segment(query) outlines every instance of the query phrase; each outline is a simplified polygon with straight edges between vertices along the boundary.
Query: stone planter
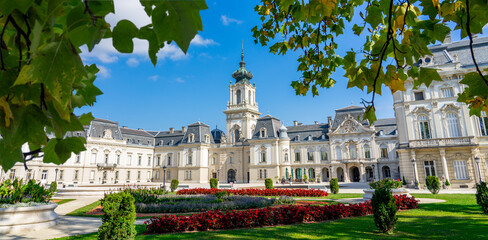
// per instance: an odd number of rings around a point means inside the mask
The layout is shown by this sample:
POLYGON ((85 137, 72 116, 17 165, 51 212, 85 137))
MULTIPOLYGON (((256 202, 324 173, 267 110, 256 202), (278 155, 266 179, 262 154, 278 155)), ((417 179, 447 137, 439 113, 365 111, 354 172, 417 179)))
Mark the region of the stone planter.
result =
MULTIPOLYGON (((392 189, 392 195, 406 195, 409 197, 411 197, 410 193, 409 195, 409 190, 402 188, 398 188, 400 189, 392 189)), ((371 200, 373 196, 375 190, 373 189, 364 189, 363 192, 364 192, 363 199, 367 200, 371 200)))
POLYGON ((28 231, 35 230, 43 228, 47 228, 56 225, 58 221, 58 216, 54 210, 58 205, 54 203, 50 203, 46 205, 23 207, 0 208, 0 234, 4 234, 28 230, 28 231))

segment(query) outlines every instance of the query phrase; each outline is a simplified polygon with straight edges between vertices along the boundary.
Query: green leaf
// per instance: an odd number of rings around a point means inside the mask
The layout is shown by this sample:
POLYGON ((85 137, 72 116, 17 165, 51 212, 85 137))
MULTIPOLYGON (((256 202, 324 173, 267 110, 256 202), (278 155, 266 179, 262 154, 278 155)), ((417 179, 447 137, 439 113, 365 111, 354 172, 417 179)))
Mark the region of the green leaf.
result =
POLYGON ((420 86, 422 83, 426 85, 427 87, 430 86, 431 82, 434 80, 438 81, 442 81, 442 79, 436 69, 421 67, 420 70, 418 79, 419 83, 420 84, 416 84, 416 86, 420 86))
POLYGON ((72 152, 76 154, 80 152, 85 150, 84 143, 85 145, 85 139, 81 137, 70 137, 63 139, 56 138, 54 139, 50 139, 47 145, 43 150, 44 153, 43 162, 46 163, 62 164, 68 160, 72 152))
POLYGON ((15 164, 17 162, 23 162, 24 158, 22 153, 21 148, 17 148, 13 149, 8 146, 9 145, 4 143, 5 139, 0 139, 0 164, 3 169, 3 171, 7 171, 12 168, 15 164))
POLYGON ((82 114, 79 118, 79 119, 82 125, 89 125, 92 120, 94 120, 94 118, 92 114, 93 113, 86 113, 82 114))
POLYGON ((377 120, 375 113, 375 109, 371 106, 368 106, 366 109, 366 110, 363 115, 363 119, 367 119, 369 122, 371 124, 377 120))
POLYGON ((139 31, 138 38, 147 40, 149 44, 148 53, 149 56, 154 66, 156 65, 157 61, 157 54, 160 48, 159 46, 158 39, 155 32, 154 31, 150 26, 143 26, 139 31))
POLYGON ((119 52, 124 53, 132 53, 133 49, 133 43, 132 39, 138 34, 138 29, 133 23, 128 20, 122 20, 117 23, 113 30, 112 39, 113 45, 119 52))
POLYGON ((15 10, 19 10, 24 15, 34 2, 34 0, 0 0, 0 13, 3 15, 9 15, 15 10))

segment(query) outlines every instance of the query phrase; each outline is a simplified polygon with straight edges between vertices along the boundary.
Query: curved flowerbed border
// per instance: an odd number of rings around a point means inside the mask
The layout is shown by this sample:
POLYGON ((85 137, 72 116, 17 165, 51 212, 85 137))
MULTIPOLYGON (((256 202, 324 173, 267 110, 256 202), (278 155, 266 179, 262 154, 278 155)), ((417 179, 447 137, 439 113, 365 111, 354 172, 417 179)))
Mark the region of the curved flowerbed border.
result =
POLYGON ((58 205, 55 203, 49 203, 49 204, 34 206, 24 207, 20 207, 0 208, 0 232, 1 234, 21 231, 26 230, 33 230, 50 227, 56 225, 58 216, 54 210, 58 205))
MULTIPOLYGON (((225 212, 217 211, 211 211, 185 216, 166 215, 158 217, 154 217, 145 222, 147 234, 192 231, 196 230, 200 231, 260 227, 264 226, 285 225, 308 222, 316 222, 341 219, 347 217, 355 217, 373 214, 370 200, 364 203, 346 205, 342 204, 322 206, 296 206, 292 205, 275 208, 251 209, 240 211, 229 211, 225 212)), ((395 196, 397 207, 401 210, 417 208, 419 203, 415 198, 402 195, 400 196, 395 196)))
POLYGON ((329 195, 326 191, 313 189, 233 189, 227 190, 217 189, 195 188, 193 189, 184 189, 177 191, 177 195, 185 195, 208 194, 214 194, 218 192, 222 192, 225 191, 232 194, 237 195, 262 196, 282 196, 305 197, 324 197, 329 195))

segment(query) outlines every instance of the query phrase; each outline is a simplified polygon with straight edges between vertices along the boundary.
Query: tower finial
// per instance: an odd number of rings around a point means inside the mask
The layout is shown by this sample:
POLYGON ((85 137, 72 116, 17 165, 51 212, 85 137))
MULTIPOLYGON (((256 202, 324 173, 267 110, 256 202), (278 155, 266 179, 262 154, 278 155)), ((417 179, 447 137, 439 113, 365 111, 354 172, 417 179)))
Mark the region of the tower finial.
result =
POLYGON ((243 39, 242 42, 242 46, 241 57, 241 61, 245 61, 243 60, 244 58, 243 45, 243 39))

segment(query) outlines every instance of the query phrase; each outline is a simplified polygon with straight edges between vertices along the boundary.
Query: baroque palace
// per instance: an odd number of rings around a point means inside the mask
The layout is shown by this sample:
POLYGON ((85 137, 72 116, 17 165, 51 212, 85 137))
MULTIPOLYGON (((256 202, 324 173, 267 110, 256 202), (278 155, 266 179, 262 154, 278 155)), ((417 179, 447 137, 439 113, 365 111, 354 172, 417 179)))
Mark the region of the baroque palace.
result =
MULTIPOLYGON (((71 185, 108 183, 113 184, 134 184, 169 181, 176 178, 182 183, 208 183, 210 178, 218 178, 220 182, 250 183, 263 182, 265 178, 303 180, 307 178, 325 182, 334 177, 343 182, 365 182, 386 178, 405 178, 411 186, 416 181, 424 185, 426 176, 435 175, 444 181, 449 180, 453 187, 471 187, 481 179, 488 180, 488 117, 470 116, 466 105, 456 101, 458 93, 462 92, 465 86, 459 83, 465 74, 474 70, 467 41, 451 42, 449 36, 442 44, 431 46, 432 55, 419 60, 419 66, 439 69, 443 82, 435 81, 428 87, 413 88, 413 80, 405 83, 406 91, 393 93, 395 118, 379 119, 375 122, 361 121, 364 107, 350 106, 335 110, 335 116, 327 118, 326 122, 307 125, 294 121, 293 126, 284 126, 278 118, 268 115, 262 116, 255 98, 256 88, 251 82, 253 75, 246 68, 242 53, 239 69, 231 75, 236 81, 229 86, 230 93, 226 111, 226 131, 211 128, 200 121, 178 129, 171 128, 167 131, 150 131, 122 127, 116 122, 97 118, 82 132, 69 133, 70 136, 83 136, 87 139, 86 151, 72 157, 62 166, 42 163, 42 158, 29 162, 29 170, 25 171, 22 163, 6 172, 0 170, 0 179, 18 177, 71 185)), ((488 64, 488 38, 476 38, 474 42, 477 61, 484 69, 488 64)))

